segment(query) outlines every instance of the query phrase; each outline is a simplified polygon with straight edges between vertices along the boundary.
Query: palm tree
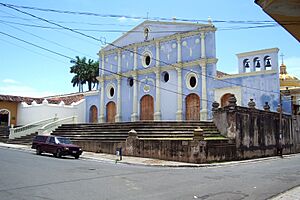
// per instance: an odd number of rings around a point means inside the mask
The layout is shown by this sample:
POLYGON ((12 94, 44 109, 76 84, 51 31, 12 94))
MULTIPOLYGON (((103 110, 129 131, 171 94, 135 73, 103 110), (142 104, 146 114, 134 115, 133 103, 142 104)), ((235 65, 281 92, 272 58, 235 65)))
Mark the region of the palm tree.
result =
POLYGON ((98 80, 95 78, 98 76, 99 72, 99 63, 97 60, 96 62, 90 59, 89 58, 88 62, 84 56, 82 59, 78 56, 76 56, 76 60, 72 60, 71 63, 75 64, 71 67, 70 68, 70 73, 74 73, 75 74, 71 81, 72 84, 73 82, 73 87, 78 86, 79 86, 79 92, 83 92, 83 84, 88 83, 88 90, 91 91, 94 87, 96 83, 98 86, 98 80), (93 83, 93 88, 92 86, 93 83))

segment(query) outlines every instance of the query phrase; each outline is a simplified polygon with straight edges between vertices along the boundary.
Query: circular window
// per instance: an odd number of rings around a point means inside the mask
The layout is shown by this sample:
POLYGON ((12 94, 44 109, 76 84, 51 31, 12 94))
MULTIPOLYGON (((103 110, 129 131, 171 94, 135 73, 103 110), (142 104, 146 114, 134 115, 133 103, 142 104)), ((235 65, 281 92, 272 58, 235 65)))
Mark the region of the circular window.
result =
POLYGON ((113 98, 115 93, 115 89, 114 84, 111 83, 107 85, 106 89, 106 93, 108 98, 111 99, 113 98))
POLYGON ((142 60, 142 64, 145 68, 149 67, 150 63, 151 65, 152 56, 150 52, 145 52, 147 53, 143 53, 142 60))
POLYGON ((148 54, 145 58, 145 63, 148 67, 150 65, 151 59, 149 55, 148 54))
POLYGON ((195 87, 197 82, 196 83, 196 79, 193 75, 193 77, 191 77, 189 83, 190 81, 190 85, 193 89, 195 87))
POLYGON ((132 87, 134 83, 134 79, 131 77, 129 78, 128 79, 128 84, 131 88, 132 87))
POLYGON ((167 73, 166 71, 162 73, 162 77, 164 82, 168 82, 170 77, 168 71, 167 73))
POLYGON ((198 83, 198 78, 196 73, 192 72, 188 74, 187 73, 186 80, 186 84, 188 89, 192 90, 196 88, 198 83))
POLYGON ((111 88, 110 89, 109 93, 112 98, 114 95, 114 88, 113 87, 111 88))

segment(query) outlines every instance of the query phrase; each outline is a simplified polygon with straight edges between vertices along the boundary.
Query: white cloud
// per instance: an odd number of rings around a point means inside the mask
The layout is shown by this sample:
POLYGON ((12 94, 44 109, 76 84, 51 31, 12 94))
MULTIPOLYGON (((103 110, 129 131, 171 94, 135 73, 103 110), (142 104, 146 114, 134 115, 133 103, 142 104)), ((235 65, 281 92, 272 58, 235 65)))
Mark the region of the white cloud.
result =
POLYGON ((23 96, 26 97, 40 97, 51 96, 55 94, 53 92, 45 91, 38 91, 35 89, 31 87, 23 85, 19 84, 21 85, 7 85, 1 86, 0 84, 0 94, 5 95, 23 96))
POLYGON ((127 18, 123 16, 123 17, 118 18, 118 21, 122 22, 126 22, 127 20, 127 18))
POLYGON ((4 83, 13 84, 17 84, 18 82, 18 81, 11 79, 5 79, 1 81, 4 83))
POLYGON ((284 63, 287 67, 287 72, 290 74, 295 76, 300 79, 300 57, 289 57, 284 59, 284 63))

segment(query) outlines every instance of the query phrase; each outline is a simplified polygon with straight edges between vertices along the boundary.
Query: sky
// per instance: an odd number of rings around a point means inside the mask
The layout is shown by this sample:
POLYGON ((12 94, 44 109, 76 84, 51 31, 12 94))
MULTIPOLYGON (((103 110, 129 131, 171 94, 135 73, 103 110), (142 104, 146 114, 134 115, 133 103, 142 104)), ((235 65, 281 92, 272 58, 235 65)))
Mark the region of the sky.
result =
MULTIPOLYGON (((161 1, 155 0, 144 2, 136 0, 112 0, 108 1, 84 0, 62 0, 58 1, 50 0, 39 1, 35 0, 0 0, 0 3, 47 9, 47 11, 43 11, 18 7, 19 11, 0 5, 0 94, 35 97, 41 97, 78 92, 78 88, 72 86, 71 81, 74 74, 70 74, 71 59, 77 56, 98 60, 97 54, 103 45, 100 41, 112 42, 125 33, 144 21, 148 16, 148 19, 187 19, 191 21, 198 20, 202 23, 210 17, 217 29, 216 34, 217 69, 227 73, 237 73, 237 58, 235 54, 245 52, 276 47, 280 49, 279 55, 284 54, 284 62, 287 66, 288 73, 295 75, 300 79, 300 45, 298 41, 279 25, 268 27, 266 25, 274 24, 274 20, 270 17, 252 0, 212 0, 208 1, 200 0, 167 0, 161 1), (31 15, 50 21, 68 28, 75 29, 84 34, 97 39, 93 39, 67 30, 33 17, 31 15), (85 12, 98 14, 97 16, 50 12, 49 9, 77 12, 85 12), (268 21, 257 25, 258 21, 268 21), (257 23, 245 23, 252 20, 257 23)), ((86 85, 83 90, 88 90, 86 85)))

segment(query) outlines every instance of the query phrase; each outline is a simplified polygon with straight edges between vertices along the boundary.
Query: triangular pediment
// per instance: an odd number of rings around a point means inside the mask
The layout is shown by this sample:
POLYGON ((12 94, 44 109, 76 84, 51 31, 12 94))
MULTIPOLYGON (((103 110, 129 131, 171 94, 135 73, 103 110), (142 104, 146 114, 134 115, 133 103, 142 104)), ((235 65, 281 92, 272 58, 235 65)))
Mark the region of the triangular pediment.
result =
POLYGON ((155 39, 164 37, 172 35, 179 33, 182 33, 191 31, 196 30, 203 27, 212 26, 208 24, 189 23, 173 22, 150 21, 147 20, 137 26, 131 30, 122 35, 122 36, 113 42, 111 43, 114 45, 108 45, 101 50, 105 51, 110 50, 115 48, 118 47, 123 47, 131 44, 154 40, 155 39), (146 29, 148 29, 148 35, 146 30, 146 29))

